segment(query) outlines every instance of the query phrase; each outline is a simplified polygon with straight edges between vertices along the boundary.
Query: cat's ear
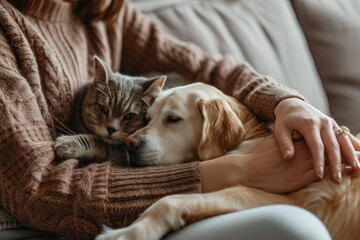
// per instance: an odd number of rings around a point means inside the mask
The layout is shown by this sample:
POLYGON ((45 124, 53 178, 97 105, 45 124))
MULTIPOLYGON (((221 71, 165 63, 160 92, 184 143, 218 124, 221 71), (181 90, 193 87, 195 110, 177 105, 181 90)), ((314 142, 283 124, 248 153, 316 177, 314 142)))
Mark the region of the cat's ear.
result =
POLYGON ((162 90, 166 80, 166 76, 158 76, 146 80, 141 83, 143 87, 143 99, 147 104, 151 105, 152 103, 162 90))
POLYGON ((105 61, 96 56, 94 56, 95 71, 94 84, 102 84, 100 85, 107 84, 108 82, 108 76, 109 68, 105 61))

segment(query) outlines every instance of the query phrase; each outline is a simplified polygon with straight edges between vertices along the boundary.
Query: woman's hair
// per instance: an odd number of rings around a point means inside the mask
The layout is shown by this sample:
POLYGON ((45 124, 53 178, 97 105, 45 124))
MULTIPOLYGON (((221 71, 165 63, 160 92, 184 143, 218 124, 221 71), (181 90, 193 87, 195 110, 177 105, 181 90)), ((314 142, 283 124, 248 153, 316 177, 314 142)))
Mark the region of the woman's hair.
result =
MULTIPOLYGON (((110 22, 114 21, 117 17, 122 6, 123 0, 65 0, 68 2, 72 2, 74 5, 74 11, 79 17, 85 21, 96 21, 101 20, 106 22, 110 22)), ((49 0, 9 0, 15 7, 24 13, 36 13, 40 12, 42 8, 49 0)))

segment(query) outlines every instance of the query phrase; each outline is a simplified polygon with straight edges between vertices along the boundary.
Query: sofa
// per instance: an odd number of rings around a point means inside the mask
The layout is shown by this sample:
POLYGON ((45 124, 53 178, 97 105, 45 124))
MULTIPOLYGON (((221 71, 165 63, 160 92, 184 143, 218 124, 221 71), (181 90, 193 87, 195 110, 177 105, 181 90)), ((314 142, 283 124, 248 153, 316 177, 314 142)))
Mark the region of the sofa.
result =
POLYGON ((360 2, 356 0, 291 0, 168 0, 132 0, 136 5, 150 18, 171 34, 182 40, 194 43, 207 52, 215 54, 232 55, 240 61, 250 63, 259 73, 270 76, 279 82, 295 89, 303 95, 312 105, 334 118, 341 125, 348 126, 351 131, 355 133, 360 132, 360 113, 357 106, 360 100, 360 2))
MULTIPOLYGON (((232 0, 131 0, 146 15, 157 23, 169 33, 184 41, 192 42, 207 52, 214 54, 232 55, 240 61, 246 61, 256 69, 261 74, 270 76, 281 83, 295 89, 300 93, 315 107, 334 118, 341 125, 348 126, 353 133, 360 133, 360 114, 358 105, 360 101, 360 1, 353 0, 232 0)), ((0 209, 0 239, 23 239, 27 238, 46 239, 56 239, 53 235, 24 228, 16 229, 10 228, 18 225, 0 209)), ((169 87, 179 82, 186 83, 186 79, 182 79, 178 74, 170 73, 169 87)))

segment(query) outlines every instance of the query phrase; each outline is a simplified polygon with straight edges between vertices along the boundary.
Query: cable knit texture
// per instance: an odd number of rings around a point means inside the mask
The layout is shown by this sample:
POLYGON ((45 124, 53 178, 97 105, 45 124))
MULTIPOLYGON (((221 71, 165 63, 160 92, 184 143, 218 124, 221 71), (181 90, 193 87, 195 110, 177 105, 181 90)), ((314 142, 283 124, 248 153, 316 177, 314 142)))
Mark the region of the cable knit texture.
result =
POLYGON ((162 167, 136 168, 122 168, 111 163, 93 164, 84 168, 77 168, 77 160, 67 160, 57 165, 52 146, 54 139, 57 135, 55 128, 57 121, 68 123, 73 93, 80 86, 91 79, 93 72, 93 54, 100 56, 115 70, 127 74, 140 75, 150 71, 167 72, 178 72, 193 81, 201 81, 215 85, 227 93, 232 94, 251 108, 258 117, 267 121, 273 120, 273 110, 278 102, 287 97, 300 97, 298 94, 278 84, 270 78, 261 76, 245 64, 240 64, 230 57, 213 57, 206 54, 197 47, 188 43, 183 43, 167 35, 135 9, 128 1, 124 1, 118 20, 109 26, 102 22, 84 23, 74 15, 71 2, 49 1, 37 14, 23 15, 4 0, 0 0, 0 144, 0 203, 2 207, 24 225, 61 234, 76 239, 91 239, 99 232, 102 223, 116 228, 128 225, 147 207, 163 196, 172 194, 201 192, 198 162, 162 167))

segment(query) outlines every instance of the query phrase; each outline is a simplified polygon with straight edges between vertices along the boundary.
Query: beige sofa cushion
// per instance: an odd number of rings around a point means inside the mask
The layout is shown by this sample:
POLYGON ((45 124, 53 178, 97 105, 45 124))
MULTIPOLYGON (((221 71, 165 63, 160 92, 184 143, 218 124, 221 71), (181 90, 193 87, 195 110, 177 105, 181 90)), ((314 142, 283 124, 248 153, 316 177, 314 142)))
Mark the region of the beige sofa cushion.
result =
POLYGON ((360 132, 360 27, 360 0, 294 0, 293 4, 299 20, 305 34, 319 73, 325 87, 329 101, 332 115, 340 124, 348 126, 354 132, 360 132))
POLYGON ((327 100, 308 49, 305 39, 297 22, 289 1, 269 0, 162 0, 132 0, 136 5, 148 16, 164 28, 168 32, 183 40, 193 42, 206 51, 212 53, 231 54, 241 61, 247 60, 259 73, 271 76, 280 82, 294 88, 304 95, 311 103, 323 111, 328 112, 327 100))

